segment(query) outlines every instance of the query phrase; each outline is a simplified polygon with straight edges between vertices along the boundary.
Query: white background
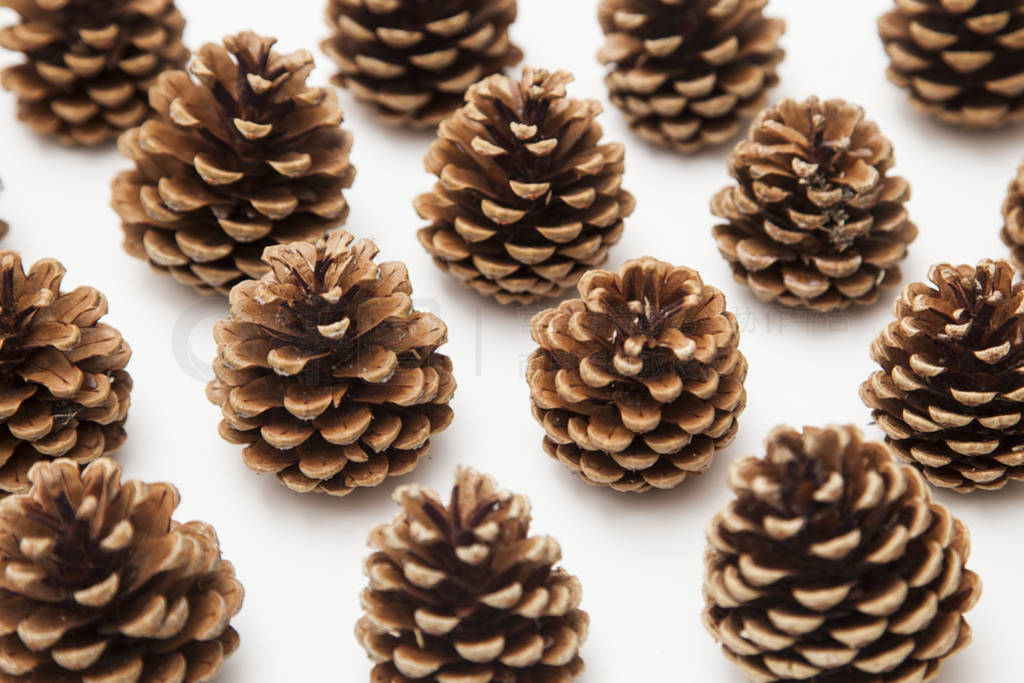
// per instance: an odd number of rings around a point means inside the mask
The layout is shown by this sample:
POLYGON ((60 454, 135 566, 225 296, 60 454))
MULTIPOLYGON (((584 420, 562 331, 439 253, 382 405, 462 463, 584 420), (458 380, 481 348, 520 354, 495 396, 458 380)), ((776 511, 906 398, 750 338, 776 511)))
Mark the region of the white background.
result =
MULTIPOLYGON (((729 462, 760 451, 765 434, 776 424, 856 423, 877 437, 857 388, 873 369, 867 352, 871 338, 890 320, 892 290, 873 308, 820 317, 764 306, 733 281, 710 236, 709 198, 726 182, 727 145, 690 158, 655 149, 630 134, 607 98, 595 54, 601 43, 594 0, 519 0, 520 16, 512 32, 531 65, 572 70, 577 76, 569 94, 605 101, 605 137, 627 143, 625 184, 639 202, 609 265, 644 254, 699 268, 706 281, 724 290, 742 326, 741 347, 749 360, 748 403, 735 444, 717 456, 711 471, 668 492, 621 494, 585 485, 540 450, 541 429, 530 415, 523 365, 531 347, 527 310, 492 305, 436 269, 414 236, 421 223, 410 206, 413 198, 433 185, 420 163, 432 136, 385 128, 344 93, 345 125, 354 131, 355 186, 346 194, 353 208, 346 229, 379 242, 382 259, 407 262, 419 303, 447 321, 458 385, 453 426, 433 440, 432 454, 404 481, 419 481, 447 493, 456 464, 467 464, 492 474, 506 487, 532 497, 536 530, 561 540, 566 568, 581 577, 592 622, 583 681, 741 681, 700 624, 702 558, 705 522, 730 495, 724 483, 729 462)), ((13 97, 0 95, 0 214, 12 224, 0 247, 21 250, 27 262, 55 256, 68 267, 67 285, 92 284, 108 295, 111 322, 134 348, 129 369, 135 379, 126 445, 117 456, 130 477, 174 482, 183 494, 177 518, 212 522, 247 591, 243 609, 235 621, 243 646, 224 666, 221 679, 228 682, 366 681, 370 664, 353 638, 368 531, 397 511, 389 496, 399 480, 342 499, 296 493, 245 468, 238 448, 221 441, 216 430, 220 412, 203 397, 213 351, 211 324, 226 311, 223 298, 204 299, 123 253, 118 219, 108 206, 110 179, 127 164, 112 147, 96 151, 68 149, 36 137, 15 120, 13 97)), ((922 279, 933 261, 969 262, 1008 255, 998 236, 1004 191, 1024 153, 1024 126, 991 133, 966 133, 930 122, 907 107, 904 93, 884 81, 885 59, 874 24, 892 0, 772 0, 768 12, 788 20, 781 84, 771 96, 839 96, 861 104, 894 141, 898 172, 912 184, 911 214, 921 231, 904 266, 904 278, 922 279)), ((1019 682, 1020 613, 1024 603, 1020 484, 997 493, 935 494, 969 524, 974 537, 970 566, 983 577, 985 593, 970 617, 975 643, 945 665, 942 681, 1019 682)), ((334 69, 316 47, 328 31, 323 21, 324 0, 179 0, 189 47, 247 28, 279 37, 281 49, 314 48, 318 64, 312 80, 323 84, 334 69)), ((14 17, 4 9, 0 26, 14 17)))

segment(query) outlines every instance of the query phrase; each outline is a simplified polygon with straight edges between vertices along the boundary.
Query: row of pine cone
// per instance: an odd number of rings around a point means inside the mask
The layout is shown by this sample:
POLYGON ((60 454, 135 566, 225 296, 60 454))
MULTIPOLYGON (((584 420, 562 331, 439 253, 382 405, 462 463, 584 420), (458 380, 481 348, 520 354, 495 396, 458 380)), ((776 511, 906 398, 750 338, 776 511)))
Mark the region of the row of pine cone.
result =
MULTIPOLYGON (((0 33, 0 44, 27 53, 28 63, 5 72, 4 83, 20 95, 22 119, 67 141, 95 143, 121 133, 119 147, 137 166, 116 179, 113 192, 129 251, 201 291, 229 294, 231 314, 215 327, 218 353, 208 397, 222 409, 221 435, 242 446, 245 463, 296 490, 342 495, 409 472, 452 418, 453 377, 443 321, 412 308, 409 275, 400 262, 375 263, 376 246, 335 229, 346 218, 351 144, 333 90, 308 87, 309 53, 279 54, 270 40, 246 32, 198 49, 186 74, 181 17, 171 2, 115 2, 106 26, 76 25, 79 0, 0 2, 21 11, 26 21, 0 33)), ((623 147, 601 142, 597 103, 567 98, 568 74, 527 69, 518 81, 497 73, 522 57, 506 36, 516 11, 513 0, 468 0, 464 11, 425 19, 409 2, 333 0, 327 12, 337 32, 324 48, 342 67, 337 81, 396 122, 440 127, 426 162, 439 184, 415 203, 428 225, 418 236, 440 267, 502 303, 531 303, 578 287, 579 295, 533 317, 528 380, 546 451, 590 482, 629 492, 671 487, 709 468, 714 453, 732 441, 745 400, 746 361, 738 348, 738 326, 721 293, 692 270, 645 257, 601 271, 634 203, 621 186, 623 147)), ((976 267, 939 265, 896 300, 896 318, 871 347, 880 368, 860 390, 890 445, 864 442, 854 428, 779 429, 768 437, 766 458, 742 460, 729 474, 737 498, 709 526, 704 623, 748 676, 756 680, 926 680, 971 637, 963 617, 980 593, 964 526, 931 498, 924 480, 964 492, 1024 478, 1021 416, 1024 288, 1007 262, 984 261, 976 267)), ((61 264, 44 259, 25 272, 16 252, 0 254, 0 418, 8 431, 0 445, 0 534, 1 672, 14 680, 210 680, 239 641, 229 622, 241 606, 242 590, 208 525, 172 521, 178 494, 167 484, 124 483, 108 455, 123 443, 131 380, 125 369, 131 351, 118 332, 102 322, 107 300, 90 287, 61 291, 61 264)), ((579 581, 559 567, 558 542, 529 534, 529 502, 468 469, 459 470, 449 504, 417 485, 398 488, 399 518, 373 531, 358 638, 376 663, 372 681, 565 681, 580 675, 587 625, 579 581)), ((898 265, 917 231, 906 215, 907 181, 891 175, 892 146, 856 105, 812 99, 764 109, 729 160, 736 183, 714 197, 715 238, 738 279, 767 301, 822 310, 869 303, 899 279, 898 265)), ((765 0, 604 0, 600 8, 612 99, 642 136, 687 151, 729 139, 775 83, 782 23, 762 16, 765 0)), ((896 80, 914 91, 914 102, 948 120, 991 127, 1020 116, 1017 15, 970 2, 903 2, 880 22, 896 80), (972 74, 984 68, 986 87, 976 93, 972 74)), ((1023 182, 1007 199, 1005 239, 1024 252, 1023 182)))

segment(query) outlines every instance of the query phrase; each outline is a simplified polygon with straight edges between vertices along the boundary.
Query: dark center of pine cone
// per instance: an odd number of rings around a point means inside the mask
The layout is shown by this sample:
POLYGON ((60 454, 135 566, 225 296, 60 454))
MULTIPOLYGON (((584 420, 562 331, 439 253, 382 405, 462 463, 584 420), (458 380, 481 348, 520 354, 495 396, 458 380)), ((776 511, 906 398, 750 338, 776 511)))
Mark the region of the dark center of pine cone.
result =
POLYGON ((77 519, 76 512, 66 494, 62 493, 45 506, 34 501, 29 504, 26 515, 29 520, 49 530, 57 542, 51 556, 52 566, 46 580, 57 587, 67 590, 81 590, 106 579, 116 570, 120 569, 122 586, 130 582, 130 577, 124 570, 129 549, 112 552, 102 549, 98 540, 92 537, 89 527, 90 521, 77 519))
POLYGON ((14 273, 12 268, 5 268, 0 274, 0 379, 19 383, 23 381, 15 373, 25 360, 28 353, 23 347, 23 337, 37 309, 31 306, 19 311, 16 306, 19 295, 14 284, 14 273))
MULTIPOLYGON (((801 162, 817 166, 816 170, 802 177, 796 174, 792 177, 772 176, 772 183, 784 189, 788 198, 776 211, 764 206, 763 209, 773 222, 790 230, 799 230, 787 214, 789 208, 803 214, 827 216, 828 220, 821 230, 829 246, 839 252, 846 251, 855 241, 855 237, 843 230, 846 225, 863 217, 865 210, 851 209, 850 204, 857 194, 848 186, 834 183, 831 179, 843 175, 843 167, 859 156, 869 160, 873 155, 872 150, 852 148, 847 144, 842 145, 830 140, 826 140, 824 134, 826 122, 824 115, 814 110, 808 110, 807 115, 813 133, 809 141, 810 145, 803 155, 793 158, 801 162), (842 198, 825 209, 815 205, 806 195, 807 188, 825 192, 839 191, 842 198)), ((749 196, 756 196, 753 187, 755 179, 746 173, 743 182, 749 196)))
MULTIPOLYGON (((447 578, 433 590, 435 600, 461 619, 453 633, 454 637, 462 637, 489 634, 500 631, 510 637, 526 631, 539 632, 539 620, 523 618, 509 611, 493 608, 478 601, 481 596, 508 585, 513 580, 520 581, 525 593, 546 582, 551 573, 551 566, 542 565, 531 568, 522 564, 516 564, 498 575, 491 570, 489 562, 474 566, 461 562, 455 549, 480 542, 473 530, 500 505, 497 500, 481 501, 464 519, 458 503, 459 486, 454 486, 452 494, 450 515, 428 502, 423 504, 423 510, 443 534, 442 540, 423 549, 433 565, 445 572, 447 578)), ((505 538, 504 534, 499 535, 499 542, 513 542, 525 537, 525 525, 520 538, 505 538)))
MULTIPOLYGON (((700 52, 718 43, 721 37, 715 29, 715 22, 707 13, 714 5, 719 4, 720 0, 688 0, 683 2, 681 6, 668 4, 659 0, 639 0, 635 7, 649 18, 644 24, 630 32, 642 39, 656 39, 675 35, 683 36, 685 56, 678 52, 666 58, 655 58, 644 52, 637 60, 637 67, 651 61, 671 60, 674 65, 693 69, 690 74, 708 73, 712 67, 701 58, 700 52)), ((634 8, 626 8, 628 12, 634 8)))

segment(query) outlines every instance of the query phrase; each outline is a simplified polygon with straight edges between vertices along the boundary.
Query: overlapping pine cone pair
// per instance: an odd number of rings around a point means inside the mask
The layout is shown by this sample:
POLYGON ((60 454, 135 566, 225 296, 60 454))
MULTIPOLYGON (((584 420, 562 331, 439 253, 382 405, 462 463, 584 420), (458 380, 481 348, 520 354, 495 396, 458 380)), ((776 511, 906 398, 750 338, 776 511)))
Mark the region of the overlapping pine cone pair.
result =
POLYGON ((34 462, 62 457, 83 465, 120 448, 125 438, 124 426, 132 381, 125 369, 132 351, 116 329, 100 321, 107 311, 106 297, 91 287, 82 286, 70 291, 60 290, 65 268, 53 259, 39 260, 25 272, 18 252, 0 250, 0 495, 28 490, 27 474, 34 462))
POLYGON ((909 91, 911 104, 916 108, 948 123, 973 128, 995 128, 1024 117, 1024 4, 1021 0, 895 0, 893 9, 880 18, 878 26, 885 49, 891 61, 887 74, 890 81, 909 91))
POLYGON ((744 459, 731 467, 729 481, 736 497, 711 520, 707 530, 709 544, 705 558, 705 626, 751 681, 838 681, 856 683, 934 680, 944 660, 970 643, 971 631, 963 615, 973 607, 981 592, 979 576, 964 567, 970 551, 969 531, 945 507, 931 500, 928 486, 915 470, 898 464, 883 443, 864 442, 855 427, 805 428, 802 432, 780 427, 768 436, 766 457, 744 459))
POLYGON ((823 312, 875 302, 881 287, 899 283, 899 266, 918 231, 903 206, 911 194, 907 180, 887 174, 894 162, 891 142, 881 134, 876 124, 865 119, 863 109, 841 100, 820 101, 814 97, 802 102, 786 99, 757 115, 746 140, 738 144, 729 159, 729 171, 738 183, 721 190, 712 200, 711 211, 725 222, 712 230, 721 253, 730 263, 737 281, 750 287, 760 299, 794 307, 805 307, 823 312))
POLYGON ((982 260, 977 266, 934 265, 929 272, 930 283, 911 283, 895 303, 895 318, 872 344, 872 358, 882 366, 861 388, 861 396, 897 453, 918 467, 931 484, 963 491, 999 489, 1011 480, 1024 481, 1024 283, 1014 283, 1014 268, 1005 261, 982 260))
POLYGON ((340 68, 333 81, 337 86, 350 89, 355 97, 373 107, 378 117, 385 122, 420 128, 433 127, 459 107, 467 88, 481 79, 515 65, 522 59, 522 51, 509 41, 508 31, 517 14, 516 0, 448 0, 444 3, 425 0, 329 0, 325 17, 334 34, 321 44, 322 49, 340 68))
POLYGON ((447 507, 436 493, 416 485, 399 487, 393 498, 403 507, 392 523, 374 528, 369 540, 374 551, 364 564, 370 586, 361 594, 365 615, 356 625, 356 636, 376 665, 369 677, 379 683, 409 683, 413 681, 565 683, 579 676, 584 667, 578 652, 587 635, 589 616, 579 608, 582 592, 579 580, 556 565, 562 557, 559 542, 548 536, 530 536, 530 502, 523 496, 498 489, 493 479, 460 467, 447 507))
POLYGON ((244 592, 231 563, 221 558, 217 536, 209 525, 195 521, 182 524, 170 519, 180 499, 174 486, 121 480, 121 468, 108 458, 99 459, 81 471, 75 462, 65 459, 35 464, 28 474, 33 486, 27 494, 6 497, 0 505, 0 676, 6 681, 88 681, 92 683, 125 683, 167 681, 213 681, 224 659, 238 647, 238 635, 228 623, 241 607, 244 592))
POLYGON ((439 267, 482 294, 503 303, 525 304, 557 296, 574 285, 585 271, 606 262, 608 249, 620 240, 624 218, 632 213, 635 199, 621 188, 625 149, 618 143, 601 143, 602 130, 595 118, 602 108, 596 101, 571 99, 565 95, 571 74, 526 68, 519 81, 496 74, 469 88, 464 106, 443 122, 426 158, 426 168, 440 179, 431 193, 420 196, 414 204, 419 215, 432 223, 418 232, 419 239, 439 267))
POLYGON ((530 355, 527 372, 534 415, 545 429, 544 451, 577 472, 586 482, 623 491, 674 488, 690 474, 700 474, 710 466, 714 452, 730 444, 736 433, 738 416, 745 406, 746 360, 738 349, 739 333, 736 317, 725 309, 725 298, 719 290, 704 284, 698 272, 647 257, 626 262, 617 272, 598 270, 589 271, 579 283, 580 296, 533 316, 530 333, 539 347, 530 355))
POLYGON ((267 248, 264 257, 269 272, 259 280, 248 280, 236 286, 230 294, 230 317, 217 322, 214 333, 219 350, 214 362, 215 379, 208 385, 207 396, 222 409, 221 435, 230 442, 244 444, 243 456, 247 465, 258 472, 272 472, 288 487, 299 492, 316 491, 343 497, 358 487, 378 486, 386 477, 408 473, 428 450, 430 436, 446 428, 453 415, 448 404, 455 389, 451 360, 435 350, 446 342, 447 328, 438 317, 412 309, 412 289, 404 264, 397 262, 373 263, 378 248, 369 240, 355 240, 345 231, 337 231, 315 245, 299 242, 267 248))
POLYGON ((295 241, 316 242, 326 231, 343 223, 349 211, 342 190, 351 186, 355 172, 348 158, 353 135, 340 127, 342 116, 334 91, 305 84, 314 64, 308 50, 283 55, 272 48, 276 40, 245 32, 225 39, 223 45, 208 44, 199 49, 190 65, 191 78, 184 70, 163 73, 149 94, 155 117, 124 135, 118 143, 122 153, 136 163, 136 169, 120 174, 113 183, 113 205, 122 219, 126 251, 203 293, 226 293, 241 280, 261 277, 268 269, 259 259, 267 246, 295 241))
POLYGON ((0 31, 0 46, 25 54, 25 61, 2 71, 1 85, 18 96, 18 117, 36 131, 53 136, 65 144, 94 145, 111 140, 125 130, 142 123, 151 113, 146 94, 161 72, 182 67, 189 56, 181 41, 185 22, 172 0, 0 0, 0 6, 15 10, 21 21, 0 31))
POLYGON ((743 121, 765 105, 768 89, 778 83, 776 68, 785 55, 778 42, 785 29, 785 22, 762 15, 768 0, 601 0, 598 18, 607 39, 598 56, 600 63, 613 65, 606 79, 611 101, 622 111, 630 127, 647 140, 687 153, 728 141, 738 133, 743 121))

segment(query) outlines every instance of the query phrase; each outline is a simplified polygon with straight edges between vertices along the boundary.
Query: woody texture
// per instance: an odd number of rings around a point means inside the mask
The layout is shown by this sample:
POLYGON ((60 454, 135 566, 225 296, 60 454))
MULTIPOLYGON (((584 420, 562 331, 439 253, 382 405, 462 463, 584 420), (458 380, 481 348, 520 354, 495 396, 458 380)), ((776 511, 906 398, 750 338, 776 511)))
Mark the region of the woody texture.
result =
POLYGON ((268 269, 259 259, 267 246, 295 241, 316 242, 326 231, 345 222, 349 207, 341 191, 351 186, 356 172, 348 159, 353 135, 341 127, 342 113, 332 89, 308 86, 306 80, 315 65, 308 50, 282 54, 273 49, 276 40, 246 32, 225 38, 223 45, 207 44, 198 50, 188 70, 164 73, 149 93, 156 114, 153 119, 127 132, 119 141, 120 152, 135 163, 135 169, 119 174, 113 184, 113 206, 121 218, 126 251, 203 293, 228 293, 232 286, 245 279, 261 277, 268 269))
POLYGON ((393 496, 402 508, 393 521, 372 530, 369 542, 374 551, 364 563, 370 586, 361 593, 365 614, 356 625, 356 637, 375 663, 370 679, 380 683, 409 683, 414 681, 563 683, 578 678, 584 667, 578 652, 587 635, 589 616, 579 608, 582 592, 579 580, 557 565, 561 558, 561 549, 555 538, 530 534, 531 513, 528 498, 499 489, 491 478, 460 467, 447 507, 435 492, 417 485, 401 486, 393 496))
POLYGON ((605 80, 611 101, 621 110, 631 128, 646 140, 686 153, 728 141, 740 131, 741 124, 765 105, 768 89, 779 83, 776 69, 785 54, 778 44, 786 22, 762 15, 768 0, 602 0, 597 14, 606 39, 597 59, 611 68, 605 80))
POLYGON ((132 351, 116 329, 100 321, 107 311, 107 299, 92 287, 84 286, 65 292, 60 288, 66 269, 54 259, 39 260, 25 272, 19 253, 0 250, 0 493, 23 492, 30 486, 26 475, 35 462, 60 457, 84 464, 117 450, 123 443, 132 379, 125 370, 132 351))
POLYGON ((439 267, 481 294, 505 304, 527 304, 557 296, 575 284, 586 270, 605 263, 609 248, 620 240, 625 218, 633 212, 634 198, 620 187, 624 166, 624 147, 618 143, 601 143, 602 130, 595 118, 602 108, 596 101, 567 98, 566 87, 573 77, 564 71, 552 72, 527 68, 519 80, 497 74, 469 88, 464 106, 443 122, 425 160, 427 170, 439 177, 432 191, 414 201, 418 215, 431 223, 419 231, 418 238, 439 267))
POLYGON ((23 62, 5 69, 0 77, 3 87, 18 97, 18 118, 39 133, 50 135, 66 144, 95 145, 114 139, 125 130, 142 123, 152 113, 146 95, 161 72, 182 67, 189 55, 181 40, 185 22, 172 0, 0 0, 0 7, 12 8, 20 20, 0 30, 0 47, 25 54, 23 62))
POLYGON ((702 473, 709 468, 715 451, 727 446, 735 438, 738 416, 745 406, 747 362, 738 348, 739 332, 735 316, 726 310, 723 293, 704 283, 696 271, 647 257, 626 262, 618 271, 593 270, 579 282, 579 296, 533 316, 530 332, 538 347, 529 357, 527 373, 534 416, 547 432, 542 443, 546 452, 579 474, 588 483, 627 492, 674 488, 690 475, 702 473))
POLYGON ((768 436, 765 457, 743 459, 732 466, 728 481, 736 496, 710 521, 705 566, 705 625, 731 661, 752 681, 839 681, 855 683, 934 681, 943 662, 970 642, 971 631, 964 617, 981 594, 979 576, 964 567, 970 551, 969 531, 945 507, 931 500, 927 484, 914 469, 898 464, 884 444, 864 441, 855 427, 804 428, 801 432, 780 426, 768 436))
POLYGON ((874 339, 870 355, 881 366, 861 387, 861 396, 897 453, 916 466, 933 485, 964 491, 1000 489, 1011 480, 1024 481, 1024 283, 1014 283, 1014 268, 1005 261, 982 260, 977 266, 940 264, 930 268, 929 283, 910 283, 894 304, 895 319, 874 339))
POLYGON ((186 682, 213 681, 224 659, 238 647, 238 635, 228 623, 241 607, 244 592, 230 562, 222 559, 214 528, 200 522, 179 523, 171 518, 180 498, 174 486, 121 480, 121 467, 105 457, 81 470, 67 458, 34 465, 29 474, 33 487, 25 494, 11 496, 0 502, 0 656, 0 670, 7 681, 85 681, 101 683, 186 682))
POLYGON ((459 107, 468 87, 479 80, 515 65, 522 59, 522 51, 509 41, 508 31, 517 14, 516 0, 449 0, 442 2, 427 0, 328 0, 326 18, 333 33, 320 47, 340 68, 332 80, 337 86, 349 89, 356 98, 374 109, 376 117, 388 123, 416 128, 432 128, 459 107))
POLYGON ((214 362, 215 379, 206 387, 209 400, 221 407, 220 433, 227 441, 244 445, 244 462, 256 472, 276 474, 281 483, 298 492, 314 491, 340 496, 411 471, 428 449, 430 436, 448 427, 453 413, 448 404, 455 389, 451 360, 436 351, 447 339, 447 327, 437 316, 413 310, 407 269, 401 262, 374 263, 377 247, 369 240, 357 240, 342 230, 314 245, 301 242, 267 248, 264 257, 270 271, 262 278, 239 283, 230 294, 230 317, 217 322, 214 331, 218 352, 214 362))
POLYGON ((904 205, 910 196, 909 184, 901 177, 888 174, 894 163, 892 144, 858 106, 839 100, 821 101, 814 97, 802 102, 786 99, 760 113, 752 124, 747 139, 736 146, 729 159, 729 172, 736 182, 718 192, 711 201, 711 211, 723 221, 712 230, 721 254, 731 264, 735 280, 749 287, 759 299, 792 307, 803 307, 823 312, 876 302, 882 287, 895 286, 900 278, 899 266, 917 233, 904 205))
POLYGON ((907 90, 913 107, 944 122, 970 128, 996 128, 1024 118, 1024 3, 1020 0, 894 0, 894 7, 879 19, 878 28, 886 52, 891 60, 886 74, 890 81, 907 90))

